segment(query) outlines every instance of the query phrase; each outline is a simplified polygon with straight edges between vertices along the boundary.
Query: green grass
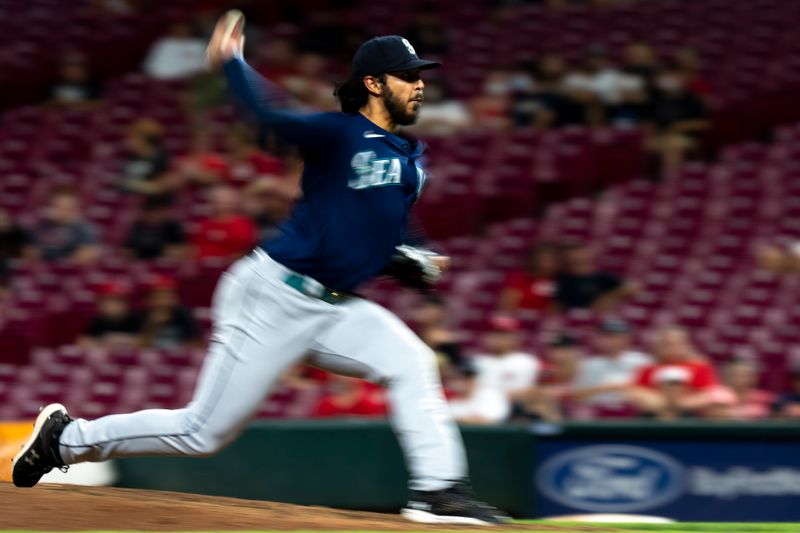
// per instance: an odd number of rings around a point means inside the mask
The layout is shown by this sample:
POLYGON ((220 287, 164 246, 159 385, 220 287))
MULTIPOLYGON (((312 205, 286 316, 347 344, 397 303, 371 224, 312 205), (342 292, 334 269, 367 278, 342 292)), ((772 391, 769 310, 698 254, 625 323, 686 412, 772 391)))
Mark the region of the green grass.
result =
POLYGON ((549 521, 522 521, 531 524, 540 523, 550 525, 565 526, 574 525, 578 531, 581 526, 595 526, 599 528, 605 528, 621 530, 626 532, 635 533, 655 532, 662 533, 767 533, 800 532, 800 524, 792 523, 685 523, 663 524, 625 524, 603 523, 576 523, 549 521))
MULTIPOLYGON (((531 520, 521 522, 533 525, 540 524, 548 526, 557 526, 562 529, 556 531, 549 529, 540 530, 544 532, 549 531, 553 533, 591 533, 591 526, 598 527, 598 533, 604 530, 616 530, 628 533, 648 533, 652 532, 663 533, 784 533, 800 531, 800 524, 784 523, 698 523, 650 524, 576 523, 531 520), (569 527, 574 525, 575 529, 569 527)), ((212 532, 196 532, 197 533, 287 533, 285 532, 260 531, 212 532)), ((34 533, 30 531, 13 530, 0 530, 0 533, 34 533)), ((334 533, 387 533, 385 532, 355 531, 344 532, 340 531, 334 533)), ((118 531, 74 532, 77 533, 127 533, 118 531)), ((322 529, 312 531, 297 531, 293 533, 321 533, 322 529)), ((429 532, 421 531, 417 533, 431 533, 429 532)), ((503 533, 501 529, 496 533, 503 533)), ((454 531, 458 529, 454 527, 454 531)))

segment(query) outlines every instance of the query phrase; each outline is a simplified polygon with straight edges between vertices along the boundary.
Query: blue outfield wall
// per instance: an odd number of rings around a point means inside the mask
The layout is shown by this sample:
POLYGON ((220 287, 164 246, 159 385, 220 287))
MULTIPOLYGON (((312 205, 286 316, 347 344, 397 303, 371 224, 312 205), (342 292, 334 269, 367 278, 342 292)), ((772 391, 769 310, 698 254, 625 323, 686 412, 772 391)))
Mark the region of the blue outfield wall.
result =
MULTIPOLYGON (((518 517, 529 518, 586 512, 626 512, 667 516, 680 520, 707 521, 800 521, 800 426, 795 424, 641 423, 577 424, 518 426, 462 426, 470 463, 472 480, 478 495, 518 517)), ((255 423, 231 446, 212 458, 134 458, 117 461, 121 486, 175 491, 379 511, 396 511, 405 500, 407 478, 400 450, 387 422, 342 420, 338 421, 275 421, 255 423)))

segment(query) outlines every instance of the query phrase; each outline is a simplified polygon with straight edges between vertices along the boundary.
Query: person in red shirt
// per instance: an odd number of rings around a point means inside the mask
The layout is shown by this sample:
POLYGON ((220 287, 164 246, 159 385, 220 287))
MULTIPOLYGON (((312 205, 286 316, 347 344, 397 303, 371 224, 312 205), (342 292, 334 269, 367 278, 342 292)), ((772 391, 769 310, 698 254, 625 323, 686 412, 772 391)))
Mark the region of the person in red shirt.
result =
POLYGON ((629 397, 644 412, 663 419, 670 419, 687 416, 694 416, 718 401, 719 381, 714 367, 695 351, 687 331, 679 327, 669 326, 661 330, 657 336, 654 352, 658 362, 643 368, 634 382, 629 397))
POLYGON ((703 69, 703 63, 697 51, 691 47, 685 47, 678 50, 674 55, 674 60, 677 66, 684 74, 689 91, 698 97, 706 101, 713 95, 713 86, 709 79, 704 76, 703 69))
POLYGON ((249 183, 253 178, 266 175, 283 176, 283 166, 281 160, 260 150, 256 144, 251 130, 242 124, 238 124, 231 128, 227 140, 227 167, 223 174, 225 181, 230 184, 238 187, 249 183))
POLYGON ((527 264, 524 269, 512 272, 507 278, 500 297, 499 310, 503 312, 510 313, 523 309, 542 311, 549 309, 556 291, 555 277, 558 273, 560 262, 558 250, 555 245, 548 243, 542 243, 533 247, 529 254, 527 264))
POLYGON ((238 193, 230 187, 225 185, 218 185, 209 190, 210 215, 199 222, 192 241, 197 258, 222 258, 232 262, 251 250, 256 240, 256 229, 252 220, 240 213, 238 193))
POLYGON ((376 386, 359 379, 338 375, 331 375, 328 382, 329 391, 321 400, 315 410, 315 417, 369 416, 381 416, 386 414, 387 410, 383 390, 376 386))
POLYGON ((197 127, 192 134, 192 143, 190 152, 177 160, 174 166, 175 179, 182 186, 195 186, 204 187, 219 183, 229 172, 227 160, 214 149, 212 137, 207 128, 197 127))
POLYGON ((261 75, 282 85, 283 77, 292 76, 297 73, 297 54, 294 43, 291 39, 279 37, 275 37, 263 44, 260 54, 263 59, 263 64, 258 65, 257 69, 261 75))

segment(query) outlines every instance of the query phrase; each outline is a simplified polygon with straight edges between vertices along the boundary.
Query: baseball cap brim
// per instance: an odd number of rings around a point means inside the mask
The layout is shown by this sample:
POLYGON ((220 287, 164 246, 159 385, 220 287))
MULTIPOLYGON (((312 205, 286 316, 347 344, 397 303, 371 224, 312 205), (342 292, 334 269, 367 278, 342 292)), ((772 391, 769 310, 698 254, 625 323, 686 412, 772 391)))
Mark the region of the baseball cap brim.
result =
POLYGON ((440 67, 442 64, 439 62, 421 59, 411 59, 400 64, 389 68, 382 69, 382 72, 403 72, 417 69, 424 70, 432 69, 440 67))

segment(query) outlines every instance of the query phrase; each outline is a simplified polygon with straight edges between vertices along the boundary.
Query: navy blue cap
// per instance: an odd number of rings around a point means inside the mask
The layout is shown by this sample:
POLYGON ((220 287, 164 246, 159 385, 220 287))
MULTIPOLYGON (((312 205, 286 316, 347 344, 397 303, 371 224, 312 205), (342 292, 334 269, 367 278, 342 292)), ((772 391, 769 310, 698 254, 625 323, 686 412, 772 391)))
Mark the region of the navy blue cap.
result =
POLYGON ((352 63, 352 77, 360 77, 370 75, 375 75, 390 72, 401 72, 416 69, 431 69, 441 66, 441 63, 422 59, 418 57, 413 47, 406 38, 396 35, 373 37, 361 45, 354 55, 352 63))

